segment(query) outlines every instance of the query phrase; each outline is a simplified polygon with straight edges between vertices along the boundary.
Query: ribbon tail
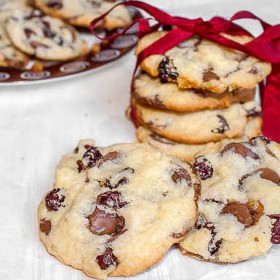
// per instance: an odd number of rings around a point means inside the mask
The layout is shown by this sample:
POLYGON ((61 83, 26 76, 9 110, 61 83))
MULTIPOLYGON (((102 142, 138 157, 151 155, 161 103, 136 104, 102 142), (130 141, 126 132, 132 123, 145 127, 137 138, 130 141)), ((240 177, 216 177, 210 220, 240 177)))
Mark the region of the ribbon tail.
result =
POLYGON ((267 79, 266 84, 262 98, 263 122, 263 135, 267 137, 276 142, 280 143, 280 88, 279 84, 280 78, 280 64, 275 64, 272 69, 272 73, 270 75, 267 79))

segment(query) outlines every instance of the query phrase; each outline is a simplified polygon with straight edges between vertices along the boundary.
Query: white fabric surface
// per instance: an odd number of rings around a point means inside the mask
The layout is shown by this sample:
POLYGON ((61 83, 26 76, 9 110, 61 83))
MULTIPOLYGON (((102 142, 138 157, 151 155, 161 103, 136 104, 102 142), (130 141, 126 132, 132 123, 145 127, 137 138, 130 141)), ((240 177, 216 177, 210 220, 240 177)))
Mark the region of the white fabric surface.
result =
MULTIPOLYGON (((73 280, 90 279, 82 273, 64 265, 48 254, 39 240, 37 232, 36 209, 42 197, 52 186, 55 168, 61 156, 74 148, 78 140, 82 138, 95 138, 97 145, 107 145, 119 142, 135 142, 134 127, 126 118, 124 113, 129 101, 129 86, 135 59, 131 53, 107 68, 89 75, 69 80, 38 85, 0 87, 0 156, 0 280, 73 280)), ((160 263, 149 271, 132 278, 137 280, 156 279, 191 280, 254 279, 280 279, 280 247, 274 246, 268 255, 237 265, 228 265, 220 266, 195 260, 182 256, 178 250, 172 249, 160 263)), ((180 16, 209 18, 214 15, 222 15, 228 17, 236 11, 246 9, 252 11, 270 23, 280 23, 280 0, 239 0, 234 1, 224 0, 158 0, 149 2, 180 16)), ((258 26, 252 26, 254 33, 258 31, 258 26)))

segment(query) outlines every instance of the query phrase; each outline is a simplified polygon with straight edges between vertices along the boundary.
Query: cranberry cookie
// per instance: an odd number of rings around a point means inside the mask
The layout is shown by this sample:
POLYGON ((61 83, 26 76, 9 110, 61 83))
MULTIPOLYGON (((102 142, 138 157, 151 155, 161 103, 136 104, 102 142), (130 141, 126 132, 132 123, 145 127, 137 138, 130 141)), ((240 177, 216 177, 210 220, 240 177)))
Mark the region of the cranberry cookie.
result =
POLYGON ((22 10, 17 10, 10 16, 7 19, 6 29, 9 30, 8 35, 15 46, 23 52, 41 59, 62 61, 72 59, 86 54, 88 50, 86 43, 80 37, 77 31, 72 27, 64 23, 60 20, 46 16, 39 10, 26 9, 22 10))
POLYGON ((166 138, 177 142, 189 144, 204 144, 210 142, 215 142, 230 138, 240 138, 244 134, 244 130, 249 118, 260 115, 260 107, 253 101, 242 104, 237 103, 224 110, 208 110, 190 113, 180 113, 176 112, 152 109, 135 103, 133 105, 135 109, 136 121, 139 124, 166 138))
POLYGON ((218 153, 208 154, 197 157, 193 164, 193 170, 201 177, 201 198, 199 202, 199 216, 193 231, 180 243, 181 253, 200 259, 217 263, 237 263, 255 257, 263 255, 268 252, 272 245, 280 243, 280 145, 263 137, 256 137, 247 142, 237 143, 232 142, 222 147, 218 153))
MULTIPOLYGON (((257 83, 261 82, 271 71, 271 65, 239 51, 221 46, 213 42, 194 36, 166 52, 164 55, 153 55, 145 59, 141 64, 142 69, 154 77, 159 77, 162 83, 172 82, 178 84, 179 88, 185 89, 192 88, 197 88, 201 90, 206 90, 217 93, 222 93, 226 91, 231 91, 238 88, 245 88, 250 89, 255 88, 257 83)), ((137 55, 145 48, 166 34, 166 31, 161 31, 148 34, 139 41, 136 51, 137 55)), ((224 34, 222 35, 242 44, 250 41, 252 37, 242 36, 231 36, 224 34)))
POLYGON ((97 148, 91 140, 83 140, 73 152, 62 158, 57 170, 56 179, 53 189, 46 194, 38 209, 38 216, 40 227, 40 237, 48 252, 66 264, 83 271, 89 276, 103 279, 109 276, 126 276, 140 273, 158 262, 172 245, 183 239, 193 226, 197 217, 197 201, 200 189, 199 181, 189 165, 176 158, 167 156, 145 144, 126 144, 114 145, 107 148, 97 148))
POLYGON ((205 110, 221 109, 228 108, 233 103, 250 101, 254 99, 255 89, 238 89, 218 95, 212 92, 195 89, 179 89, 176 84, 168 83, 161 83, 159 78, 153 78, 144 73, 140 73, 134 80, 133 85, 133 96, 137 103, 160 109, 172 110, 182 112, 191 112, 205 110))
MULTIPOLYGON (((169 155, 178 157, 185 161, 189 162, 193 160, 198 154, 205 153, 216 152, 220 149, 222 145, 233 140, 231 139, 227 139, 217 142, 212 142, 205 144, 201 144, 195 145, 178 143, 165 138, 141 126, 136 129, 136 135, 139 142, 143 143, 147 143, 153 147, 162 151, 169 155)), ((259 135, 261 131, 262 119, 261 117, 255 117, 248 121, 248 123, 246 124, 244 133, 241 139, 234 139, 234 141, 243 141, 259 135)))
POLYGON ((2 26, 0 26, 0 67, 22 68, 27 64, 29 60, 28 56, 27 56, 15 48, 12 44, 6 33, 6 32, 2 26))
MULTIPOLYGON (((35 5, 40 9, 50 16, 54 16, 65 20, 74 25, 85 27, 88 27, 91 21, 95 18, 101 15, 110 9, 120 1, 104 0, 41 0, 35 0, 35 5)), ((131 23, 132 19, 127 9, 123 6, 119 6, 107 15, 101 24, 104 29, 111 30, 116 28, 125 27, 131 23)))

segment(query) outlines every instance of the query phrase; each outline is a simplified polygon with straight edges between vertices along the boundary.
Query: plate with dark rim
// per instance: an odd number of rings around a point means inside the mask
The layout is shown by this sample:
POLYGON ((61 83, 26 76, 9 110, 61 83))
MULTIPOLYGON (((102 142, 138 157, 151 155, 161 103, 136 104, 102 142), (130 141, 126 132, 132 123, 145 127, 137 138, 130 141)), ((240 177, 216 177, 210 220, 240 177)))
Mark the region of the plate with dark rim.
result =
MULTIPOLYGON (((113 62, 120 59, 134 48, 138 40, 137 33, 138 29, 136 23, 127 31, 125 35, 122 35, 111 42, 99 40, 86 29, 78 29, 79 32, 82 38, 87 41, 88 45, 91 46, 95 45, 100 50, 96 51, 91 51, 86 56, 80 57, 74 60, 64 62, 31 60, 25 69, 16 69, 0 67, 0 86, 21 85, 26 85, 51 82, 61 80, 79 77, 86 74, 93 73, 103 67, 108 66, 113 62), (35 63, 39 64, 41 69, 34 70, 34 65, 35 63)), ((142 17, 141 13, 134 9, 129 9, 134 21, 142 17)), ((109 34, 104 31, 99 34, 103 37, 109 34)), ((113 32, 119 32, 123 29, 118 29, 113 32)))

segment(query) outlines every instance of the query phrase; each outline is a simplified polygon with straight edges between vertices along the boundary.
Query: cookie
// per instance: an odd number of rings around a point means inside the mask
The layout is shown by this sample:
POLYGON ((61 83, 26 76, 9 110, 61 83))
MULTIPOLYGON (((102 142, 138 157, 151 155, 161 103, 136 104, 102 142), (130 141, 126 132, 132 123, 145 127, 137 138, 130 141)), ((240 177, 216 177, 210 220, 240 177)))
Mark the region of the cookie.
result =
MULTIPOLYGON (((70 0, 72 1, 64 0, 35 0, 35 5, 46 14, 60 18, 74 25, 84 27, 88 27, 91 21, 97 17, 103 14, 113 7, 119 1, 101 0, 70 0)), ((119 6, 107 15, 101 24, 102 28, 109 30, 127 26, 133 21, 127 9, 123 6, 119 6)))
POLYGON ((232 142, 222 147, 218 153, 208 154, 197 157, 193 164, 193 168, 201 179, 201 198, 199 202, 199 216, 193 231, 180 243, 181 253, 200 259, 216 263, 236 263, 266 254, 273 244, 280 244, 280 171, 280 145, 263 137, 256 137, 247 142, 237 143, 232 142))
MULTIPOLYGON (((155 133, 143 127, 137 127, 136 134, 137 138, 140 143, 147 143, 153 147, 162 151, 169 155, 178 157, 187 162, 192 161, 197 155, 205 153, 216 152, 220 149, 222 145, 233 140, 231 139, 227 139, 217 142, 212 142, 205 144, 191 145, 193 144, 184 144, 175 142, 158 135, 155 133)), ((234 141, 243 141, 250 138, 254 137, 260 134, 261 130, 262 121, 261 117, 255 117, 250 120, 245 127, 244 134, 241 139, 234 139, 234 141)))
POLYGON ((28 63, 29 59, 26 55, 21 52, 14 47, 11 42, 2 26, 0 26, 0 67, 25 68, 23 67, 28 63))
POLYGON ((38 218, 40 226, 40 237, 48 252, 66 264, 83 271, 89 276, 103 279, 109 276, 127 276, 136 274, 145 270, 160 261, 169 248, 175 243, 183 239, 193 226, 197 217, 197 201, 199 194, 199 180, 193 173, 190 165, 185 163, 174 157, 167 156, 145 144, 123 144, 102 148, 95 147, 93 141, 86 140, 81 142, 74 152, 63 157, 57 169, 56 178, 53 189, 47 193, 38 208, 38 218))
POLYGON ((46 16, 39 10, 25 9, 23 10, 16 10, 12 15, 7 18, 6 30, 9 30, 8 34, 11 40, 16 47, 25 53, 36 57, 37 58, 48 60, 54 60, 63 61, 72 59, 84 55, 88 52, 88 48, 86 42, 80 38, 80 36, 74 28, 64 23, 60 20, 46 16))
POLYGON ((16 9, 18 9, 25 8, 27 5, 27 1, 23 0, 0 0, 0 21, 1 25, 4 24, 5 19, 16 9))
POLYGON ((204 144, 210 142, 215 142, 230 138, 238 138, 242 137, 246 125, 250 117, 256 116, 260 115, 260 107, 253 101, 242 104, 236 103, 224 110, 210 110, 188 113, 180 113, 176 112, 152 109, 138 104, 134 102, 135 114, 137 123, 151 130, 159 135, 171 140, 182 143, 191 144, 204 144))
POLYGON ((232 103, 241 102, 246 102, 254 99, 255 89, 237 89, 230 92, 226 92, 218 95, 208 91, 203 91, 196 89, 187 89, 183 90, 178 88, 176 84, 168 83, 161 83, 159 78, 153 78, 142 72, 134 79, 133 86, 133 96, 137 103, 155 108, 171 110, 182 112, 191 112, 205 110, 221 109, 228 108, 232 103))
MULTIPOLYGON (((238 88, 245 88, 250 89, 255 88, 257 83, 261 82, 271 71, 271 64, 263 62, 242 52, 219 45, 211 41, 195 36, 174 47, 162 55, 153 55, 145 59, 141 64, 142 69, 154 77, 159 77, 162 83, 166 83, 170 82, 178 84, 179 88, 185 89, 192 88, 196 88, 217 93, 222 93, 226 91, 231 91, 238 88)), ((166 34, 166 31, 161 31, 148 34, 139 41, 136 51, 138 55, 141 51, 166 34)), ((223 34, 224 36, 242 44, 249 42, 253 38, 245 36, 231 36, 223 34)))

